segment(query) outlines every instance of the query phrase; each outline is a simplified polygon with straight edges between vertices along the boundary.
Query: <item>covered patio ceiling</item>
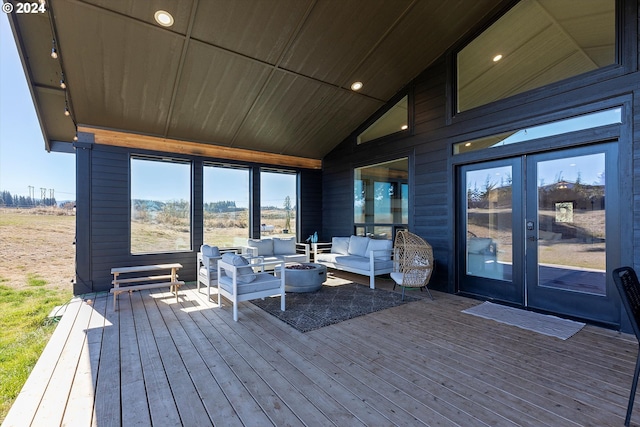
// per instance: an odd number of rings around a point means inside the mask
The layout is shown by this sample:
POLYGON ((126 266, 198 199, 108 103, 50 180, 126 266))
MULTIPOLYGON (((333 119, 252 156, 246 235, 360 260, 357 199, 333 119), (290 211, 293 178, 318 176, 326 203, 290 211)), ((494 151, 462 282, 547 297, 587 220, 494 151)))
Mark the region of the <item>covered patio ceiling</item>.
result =
POLYGON ((78 129, 92 128, 153 137, 144 148, 152 148, 156 141, 178 141, 320 160, 469 31, 507 2, 503 0, 288 0, 151 0, 147 1, 77 0, 46 0, 46 13, 9 15, 35 103, 48 151, 69 149, 78 129), (175 21, 171 27, 162 27, 153 18, 157 10, 170 11, 175 21), (354 81, 363 81, 364 87, 356 93, 349 88, 354 81), (58 59, 51 59, 51 49, 56 48, 58 59), (66 105, 71 115, 63 115, 66 105), (63 79, 67 89, 59 87, 63 79))

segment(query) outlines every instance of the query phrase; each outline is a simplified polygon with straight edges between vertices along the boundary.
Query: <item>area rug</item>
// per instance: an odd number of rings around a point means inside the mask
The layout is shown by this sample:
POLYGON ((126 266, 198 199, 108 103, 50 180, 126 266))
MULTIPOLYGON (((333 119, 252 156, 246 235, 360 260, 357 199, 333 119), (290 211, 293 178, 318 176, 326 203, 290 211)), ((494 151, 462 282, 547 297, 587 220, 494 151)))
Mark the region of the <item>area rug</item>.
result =
POLYGON ((280 308, 280 298, 276 297, 250 301, 255 305, 302 332, 306 332, 370 313, 397 306, 405 303, 420 300, 406 295, 403 302, 401 298, 401 294, 379 289, 371 289, 366 286, 351 283, 337 286, 323 286, 319 291, 307 293, 286 293, 286 311, 282 312, 280 308))
POLYGON ((553 316, 488 302, 483 303, 462 311, 462 312, 528 330, 565 340, 569 338, 582 329, 586 324, 553 316))

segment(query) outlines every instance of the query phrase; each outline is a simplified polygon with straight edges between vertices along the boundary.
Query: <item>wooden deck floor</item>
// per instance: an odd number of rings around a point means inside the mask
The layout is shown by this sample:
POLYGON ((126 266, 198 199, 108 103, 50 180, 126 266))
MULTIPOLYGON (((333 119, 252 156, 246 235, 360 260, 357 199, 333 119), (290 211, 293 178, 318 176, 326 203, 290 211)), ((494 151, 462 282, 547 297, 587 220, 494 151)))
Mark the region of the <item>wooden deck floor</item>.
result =
MULTIPOLYGON (((326 426, 449 425, 472 426, 622 426, 638 347, 633 337, 589 325, 566 342, 460 312, 479 301, 435 292, 435 300, 425 299, 302 334, 247 302, 241 306, 239 322, 233 322, 228 303, 219 308, 189 286, 181 290, 181 302, 160 290, 120 295, 120 311, 112 311, 112 297, 102 294, 72 301, 3 426, 69 426, 170 425, 326 426)), ((640 411, 633 412, 632 424, 640 423, 640 411)))

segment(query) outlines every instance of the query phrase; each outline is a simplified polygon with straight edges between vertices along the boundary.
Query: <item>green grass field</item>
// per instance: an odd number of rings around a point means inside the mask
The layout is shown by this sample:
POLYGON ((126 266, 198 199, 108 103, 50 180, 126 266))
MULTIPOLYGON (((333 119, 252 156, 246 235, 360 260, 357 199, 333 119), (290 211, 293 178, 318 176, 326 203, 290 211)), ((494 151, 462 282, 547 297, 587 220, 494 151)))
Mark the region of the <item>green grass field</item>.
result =
POLYGON ((47 317, 54 307, 68 302, 72 296, 72 287, 68 278, 73 272, 74 263, 72 242, 75 230, 74 216, 46 215, 32 211, 20 212, 2 209, 0 213, 0 239, 3 243, 0 251, 0 423, 4 419, 55 329, 56 321, 47 317))
POLYGON ((0 420, 3 420, 38 359, 55 328, 55 320, 47 319, 48 315, 55 306, 64 304, 71 298, 71 292, 45 288, 45 280, 38 277, 32 276, 29 280, 29 287, 21 289, 14 289, 4 284, 7 280, 0 278, 0 420))

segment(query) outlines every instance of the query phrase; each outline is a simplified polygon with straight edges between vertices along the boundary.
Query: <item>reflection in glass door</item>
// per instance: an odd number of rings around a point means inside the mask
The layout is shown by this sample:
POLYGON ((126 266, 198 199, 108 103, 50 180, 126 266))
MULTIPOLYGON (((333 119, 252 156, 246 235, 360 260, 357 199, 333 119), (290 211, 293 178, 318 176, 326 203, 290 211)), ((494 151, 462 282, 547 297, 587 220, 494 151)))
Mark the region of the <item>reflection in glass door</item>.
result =
POLYGON ((607 247, 607 235, 619 235, 618 225, 607 212, 618 206, 616 173, 606 173, 615 169, 617 158, 615 143, 574 148, 460 167, 458 178, 460 182, 458 236, 458 285, 461 292, 533 308, 543 311, 618 325, 620 312, 616 292, 607 276, 607 260, 617 260, 616 249, 607 247))
POLYGON ((607 229, 614 225, 607 225, 607 209, 616 205, 614 173, 609 178, 607 171, 615 159, 615 145, 611 144, 600 145, 528 156, 527 161, 528 174, 526 207, 527 305, 534 308, 604 322, 617 323, 619 311, 607 282, 607 229))
POLYGON ((605 153, 597 153, 591 155, 572 157, 537 162, 538 228, 537 248, 538 264, 538 286, 601 295, 606 295, 606 264, 605 153))
POLYGON ((460 243, 463 248, 463 256, 461 288, 464 292, 486 296, 515 303, 522 303, 523 297, 522 288, 514 283, 514 277, 518 277, 518 267, 514 275, 514 256, 519 256, 521 248, 513 243, 518 241, 518 227, 514 228, 514 221, 517 222, 520 215, 516 215, 520 208, 521 200, 520 192, 514 182, 520 181, 520 164, 514 160, 501 161, 463 167, 460 176, 466 192, 460 196, 464 205, 464 241, 460 243))

